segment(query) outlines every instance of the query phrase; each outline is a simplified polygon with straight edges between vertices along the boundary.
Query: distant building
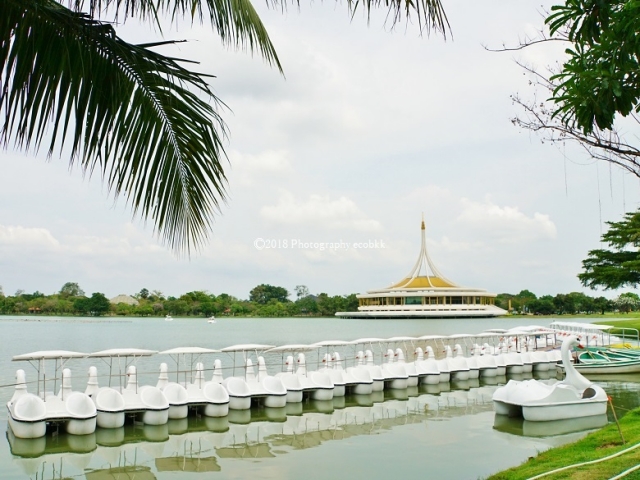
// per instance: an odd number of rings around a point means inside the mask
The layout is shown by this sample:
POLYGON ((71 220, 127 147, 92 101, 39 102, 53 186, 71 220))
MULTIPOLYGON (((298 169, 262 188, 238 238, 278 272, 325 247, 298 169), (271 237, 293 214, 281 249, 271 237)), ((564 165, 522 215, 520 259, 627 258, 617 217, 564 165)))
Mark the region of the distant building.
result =
POLYGON ((111 299, 110 298, 110 303, 115 305, 118 304, 122 303, 133 306, 136 306, 140 303, 136 299, 128 295, 122 294, 121 294, 111 299))
POLYGON ((462 287, 449 280, 439 272, 431 260, 426 249, 425 225, 423 220, 421 227, 422 242, 419 257, 412 271, 400 281, 386 288, 368 291, 367 293, 357 295, 359 306, 357 312, 337 312, 336 316, 347 318, 461 318, 494 317, 508 313, 495 305, 496 294, 482 289, 462 287))

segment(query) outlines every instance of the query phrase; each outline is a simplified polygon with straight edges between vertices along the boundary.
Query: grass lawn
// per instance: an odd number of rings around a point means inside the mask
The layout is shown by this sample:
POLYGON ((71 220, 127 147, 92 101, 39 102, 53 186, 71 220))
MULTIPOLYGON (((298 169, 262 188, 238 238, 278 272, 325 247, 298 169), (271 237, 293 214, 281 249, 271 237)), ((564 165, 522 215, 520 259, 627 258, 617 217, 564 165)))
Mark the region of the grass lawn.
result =
MULTIPOLYGON (((562 467, 603 458, 626 449, 636 444, 640 444, 640 409, 635 409, 623 417, 620 421, 622 432, 627 444, 623 445, 616 423, 611 424, 598 431, 593 432, 577 442, 545 451, 536 456, 531 458, 520 466, 500 472, 488 477, 491 480, 509 480, 528 479, 537 475, 562 467)), ((545 479, 558 479, 593 480, 608 479, 640 463, 640 447, 614 458, 598 463, 570 469, 551 475, 546 475, 545 479)), ((625 480, 636 479, 640 478, 640 469, 625 477, 625 480)))

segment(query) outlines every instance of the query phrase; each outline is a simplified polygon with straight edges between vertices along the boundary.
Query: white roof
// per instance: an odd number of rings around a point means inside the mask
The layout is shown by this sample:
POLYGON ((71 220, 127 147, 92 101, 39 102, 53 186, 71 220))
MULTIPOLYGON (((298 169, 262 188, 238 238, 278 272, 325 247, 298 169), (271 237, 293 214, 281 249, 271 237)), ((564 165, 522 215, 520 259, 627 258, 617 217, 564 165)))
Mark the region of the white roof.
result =
POLYGON ((275 347, 273 345, 253 344, 241 344, 237 345, 226 347, 220 350, 222 352, 234 352, 247 351, 258 350, 262 351, 270 349, 275 347))
POLYGON ((326 341, 322 341, 311 344, 314 346, 320 347, 324 347, 348 345, 352 345, 353 343, 352 341, 336 340, 330 340, 326 341))
POLYGON ((288 345, 284 345, 271 348, 267 351, 270 353, 277 352, 285 352, 289 351, 292 352, 296 352, 311 351, 316 349, 320 346, 314 344, 310 345, 298 344, 290 344, 288 345))
POLYGON ((414 341, 418 339, 416 337, 402 336, 398 336, 396 337, 392 337, 387 339, 386 341, 389 342, 397 342, 410 341, 414 341))
POLYGON ((430 340, 446 338, 444 336, 440 335, 425 335, 417 338, 420 340, 430 340))
POLYGON ((87 356, 87 354, 78 352, 59 350, 52 350, 48 351, 40 351, 13 356, 12 361, 17 361, 49 359, 59 359, 82 358, 87 356))
POLYGON ((454 334, 447 337, 450 338, 454 339, 457 338, 468 338, 473 336, 475 335, 467 334, 454 334))
POLYGON ((114 357, 137 356, 148 356, 156 354, 158 352, 154 350, 150 350, 134 348, 116 348, 95 352, 87 355, 94 358, 101 357, 114 357))
POLYGON ((220 350, 211 349, 199 347, 179 347, 159 352, 159 354, 167 354, 171 355, 178 354, 200 354, 215 353, 219 353, 220 350))
POLYGON ((489 333, 500 334, 505 333, 508 331, 504 329, 499 329, 495 328, 497 329, 488 329, 483 333, 489 333))
POLYGON ((354 340, 350 343, 355 345, 357 344, 378 343, 386 341, 386 340, 379 338, 362 338, 360 339, 354 340))

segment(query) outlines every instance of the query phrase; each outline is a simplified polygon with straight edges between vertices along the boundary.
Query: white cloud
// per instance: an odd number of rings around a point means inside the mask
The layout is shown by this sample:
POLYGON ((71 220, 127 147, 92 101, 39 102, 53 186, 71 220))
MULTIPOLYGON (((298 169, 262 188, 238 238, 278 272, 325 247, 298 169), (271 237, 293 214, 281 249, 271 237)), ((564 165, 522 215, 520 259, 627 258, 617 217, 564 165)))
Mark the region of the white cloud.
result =
POLYGON ((229 169, 229 176, 233 179, 232 187, 236 182, 246 186, 252 186, 266 174, 281 175, 291 170, 291 164, 288 150, 269 150, 254 154, 243 153, 235 150, 230 152, 229 157, 232 168, 229 169))
POLYGON ((354 201, 345 196, 341 196, 337 198, 332 198, 328 195, 311 194, 306 200, 297 199, 293 194, 287 191, 283 191, 276 205, 262 207, 261 214, 265 219, 276 224, 293 225, 312 225, 322 228, 338 230, 351 230, 365 232, 381 231, 381 224, 376 220, 368 218, 360 209, 354 201))
POLYGON ((478 202, 463 198, 459 201, 463 211, 458 215, 457 220, 472 229, 481 231, 502 243, 511 243, 544 239, 556 239, 557 231, 555 224, 548 215, 536 212, 530 217, 520 211, 518 207, 496 205, 488 198, 483 202, 478 202))
POLYGON ((60 244, 58 240, 45 228, 33 228, 18 226, 8 226, 0 225, 0 245, 27 246, 29 247, 36 246, 48 248, 57 248, 60 244))

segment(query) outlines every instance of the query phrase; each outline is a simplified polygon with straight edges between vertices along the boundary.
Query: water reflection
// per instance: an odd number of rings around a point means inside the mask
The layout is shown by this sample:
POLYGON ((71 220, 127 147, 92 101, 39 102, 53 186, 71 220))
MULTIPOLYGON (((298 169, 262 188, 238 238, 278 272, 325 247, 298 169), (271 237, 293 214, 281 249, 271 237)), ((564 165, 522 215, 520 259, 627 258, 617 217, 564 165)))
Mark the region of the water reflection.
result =
POLYGON ((296 450, 312 448, 324 443, 362 435, 378 434, 405 425, 449 418, 492 410, 491 396, 496 387, 482 386, 476 381, 456 385, 422 386, 394 393, 380 392, 370 395, 347 396, 337 401, 311 401, 282 408, 265 408, 242 411, 230 411, 227 418, 194 417, 169 421, 166 425, 154 426, 139 424, 126 425, 118 429, 98 429, 93 435, 75 436, 62 433, 35 439, 19 439, 8 429, 6 435, 14 462, 24 473, 42 480, 61 478, 64 469, 65 477, 85 475, 87 479, 128 478, 154 479, 159 472, 217 472, 223 470, 226 460, 271 458, 296 450), (51 471, 51 464, 58 465, 51 471))
POLYGON ((600 428, 608 424, 607 414, 593 416, 542 422, 534 422, 525 420, 522 418, 514 418, 503 415, 495 415, 494 424, 493 428, 499 431, 516 435, 531 437, 545 437, 563 435, 570 433, 586 431, 600 428))

